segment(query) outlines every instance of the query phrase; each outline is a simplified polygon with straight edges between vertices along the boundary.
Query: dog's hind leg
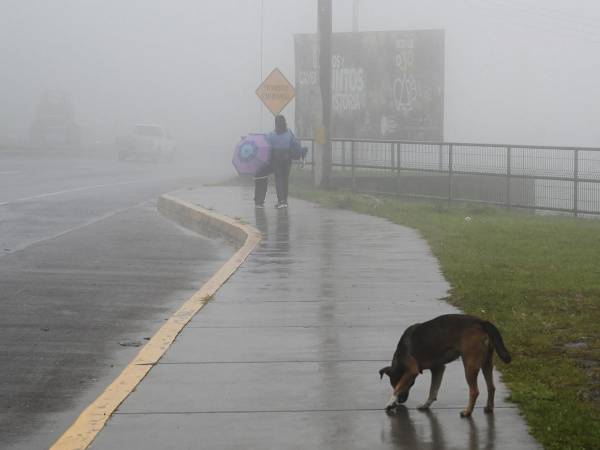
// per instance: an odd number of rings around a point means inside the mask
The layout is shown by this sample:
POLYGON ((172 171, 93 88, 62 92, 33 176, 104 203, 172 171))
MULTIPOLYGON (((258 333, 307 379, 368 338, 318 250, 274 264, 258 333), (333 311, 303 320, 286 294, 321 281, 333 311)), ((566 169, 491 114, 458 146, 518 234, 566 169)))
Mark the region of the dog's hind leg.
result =
POLYGON ((484 412, 488 414, 493 413, 494 405, 495 388, 493 380, 493 349, 491 349, 482 367, 482 371, 484 376, 487 387, 488 394, 487 403, 486 407, 484 408, 484 412))
POLYGON ((480 368, 480 364, 477 358, 468 358, 463 355, 463 362, 465 369, 465 374, 468 386, 469 386, 469 401, 467 406, 465 410, 461 412, 461 417, 470 417, 474 407, 477 398, 479 394, 477 383, 477 379, 480 368))
POLYGON ((445 365, 442 365, 437 367, 431 368, 431 376, 432 376, 430 389, 428 398, 426 402, 418 407, 419 410, 427 410, 434 401, 437 400, 437 396, 441 383, 445 369, 445 365))

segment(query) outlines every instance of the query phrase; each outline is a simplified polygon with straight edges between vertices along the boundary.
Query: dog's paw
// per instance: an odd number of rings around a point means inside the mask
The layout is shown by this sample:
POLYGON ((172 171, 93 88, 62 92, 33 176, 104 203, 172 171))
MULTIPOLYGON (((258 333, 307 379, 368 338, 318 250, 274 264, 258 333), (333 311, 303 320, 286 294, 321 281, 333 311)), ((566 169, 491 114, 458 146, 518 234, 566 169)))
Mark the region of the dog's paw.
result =
POLYGON ((425 403, 418 406, 417 407, 418 410, 422 411, 429 410, 430 406, 430 404, 429 403, 425 403))
POLYGON ((385 409, 386 411, 390 411, 396 409, 398 405, 399 404, 395 401, 391 401, 386 404, 385 409))
POLYGON ((398 409, 396 408, 388 408, 386 407, 385 411, 386 415, 392 417, 396 417, 398 414, 398 409))
POLYGON ((469 418, 471 416, 471 412, 470 412, 466 410, 462 411, 461 410, 460 416, 463 418, 469 418))
POLYGON ((484 409, 484 413, 487 414, 493 414, 494 410, 493 412, 493 407, 489 407, 487 405, 484 409))
POLYGON ((389 399, 387 405, 386 403, 385 410, 388 411, 389 411, 397 407, 398 405, 397 397, 394 395, 392 395, 389 399))

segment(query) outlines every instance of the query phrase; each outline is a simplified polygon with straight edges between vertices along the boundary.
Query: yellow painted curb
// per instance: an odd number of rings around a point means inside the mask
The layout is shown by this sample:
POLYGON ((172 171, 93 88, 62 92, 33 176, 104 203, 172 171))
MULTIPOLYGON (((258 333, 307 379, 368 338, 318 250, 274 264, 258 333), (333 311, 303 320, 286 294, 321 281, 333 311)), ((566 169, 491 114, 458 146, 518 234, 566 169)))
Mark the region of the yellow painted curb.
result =
POLYGON ((167 195, 159 197, 158 207, 162 213, 197 231, 209 229, 237 242, 241 246, 227 262, 189 299, 166 322, 121 373, 94 402, 89 405, 76 420, 52 446, 49 450, 84 450, 90 445, 115 410, 130 394, 164 354, 184 327, 238 268, 261 240, 261 234, 255 228, 230 218, 167 195))

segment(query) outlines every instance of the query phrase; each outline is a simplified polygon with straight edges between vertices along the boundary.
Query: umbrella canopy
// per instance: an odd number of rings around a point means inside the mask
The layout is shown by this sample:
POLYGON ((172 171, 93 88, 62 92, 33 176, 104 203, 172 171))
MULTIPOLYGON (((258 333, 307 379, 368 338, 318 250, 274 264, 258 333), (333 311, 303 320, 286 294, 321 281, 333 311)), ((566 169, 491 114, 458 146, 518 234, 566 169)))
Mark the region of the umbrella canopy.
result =
POLYGON ((264 134, 251 134, 244 137, 236 146, 232 162, 237 171, 241 175, 254 175, 260 170, 269 164, 271 153, 271 147, 264 134))

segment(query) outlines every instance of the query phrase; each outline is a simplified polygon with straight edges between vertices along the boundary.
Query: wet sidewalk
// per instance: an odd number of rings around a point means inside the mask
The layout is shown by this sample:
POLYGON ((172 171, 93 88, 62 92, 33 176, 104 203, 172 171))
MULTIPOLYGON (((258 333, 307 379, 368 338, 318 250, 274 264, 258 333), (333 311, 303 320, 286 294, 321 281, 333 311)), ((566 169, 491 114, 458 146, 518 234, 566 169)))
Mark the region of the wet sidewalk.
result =
POLYGON ((392 418, 382 411, 392 390, 387 379, 380 381, 378 369, 389 364, 400 335, 410 324, 457 311, 439 298, 445 297, 449 288, 427 246, 415 231, 376 218, 347 211, 327 209, 292 198, 289 209, 254 210, 251 190, 234 187, 180 191, 173 195, 249 223, 260 230, 265 238, 234 275, 184 329, 171 348, 112 417, 90 448, 95 449, 477 449, 536 449, 541 447, 531 438, 515 406, 505 401, 507 390, 497 379, 496 410, 492 417, 483 413, 486 396, 482 375, 479 379, 481 393, 471 420, 458 416, 466 404, 468 391, 460 361, 448 365, 438 398, 428 413, 415 408, 426 399, 430 380, 428 371, 418 378, 404 409, 392 418))

